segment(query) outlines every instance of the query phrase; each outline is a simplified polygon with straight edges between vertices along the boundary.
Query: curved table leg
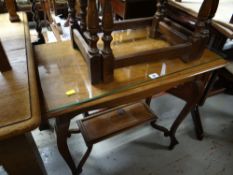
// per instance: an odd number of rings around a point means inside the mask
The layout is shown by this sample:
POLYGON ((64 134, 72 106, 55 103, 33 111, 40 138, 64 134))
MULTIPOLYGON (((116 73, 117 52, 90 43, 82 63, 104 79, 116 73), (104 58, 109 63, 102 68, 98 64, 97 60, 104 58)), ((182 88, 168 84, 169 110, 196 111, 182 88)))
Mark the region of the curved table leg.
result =
POLYGON ((171 141, 169 147, 169 149, 173 149, 175 145, 179 143, 176 138, 175 135, 176 131, 181 123, 186 117, 192 108, 192 105, 188 104, 186 104, 184 108, 183 108, 181 112, 176 119, 172 125, 170 129, 169 134, 171 141))
POLYGON ((183 93, 187 93, 184 95, 183 96, 187 103, 186 104, 179 115, 178 116, 172 125, 170 129, 169 135, 171 139, 171 142, 169 148, 172 149, 173 149, 176 144, 178 144, 178 142, 175 136, 176 131, 183 120, 185 119, 189 112, 193 110, 196 105, 197 105, 199 101, 202 96, 202 92, 204 87, 204 82, 201 81, 201 80, 197 80, 192 82, 185 88, 189 90, 183 93))
POLYGON ((156 129, 161 131, 164 132, 164 136, 168 137, 169 135, 170 139, 170 142, 169 149, 173 149, 175 146, 175 145, 179 143, 175 136, 176 131, 179 126, 181 123, 185 118, 190 111, 192 107, 191 105, 187 104, 186 104, 184 108, 183 108, 181 112, 175 120, 172 125, 169 131, 167 128, 166 128, 162 126, 158 125, 154 122, 151 123, 151 126, 156 129))
POLYGON ((76 167, 70 152, 67 144, 67 140, 69 131, 70 119, 72 118, 68 117, 59 117, 61 118, 56 118, 55 129, 57 136, 57 143, 58 149, 61 155, 64 159, 70 168, 73 174, 76 174, 76 167))
POLYGON ((202 140, 204 136, 204 133, 202 124, 199 111, 198 106, 197 104, 192 110, 191 113, 195 128, 196 135, 199 140, 202 140))
POLYGON ((84 165, 90 154, 92 150, 93 145, 89 145, 91 146, 88 146, 88 148, 86 152, 82 158, 78 166, 76 175, 77 175, 81 174, 83 165, 84 165))
POLYGON ((179 88, 175 88, 171 90, 168 92, 183 99, 187 102, 186 104, 178 116, 173 123, 170 129, 171 130, 169 130, 164 127, 157 125, 155 122, 151 123, 152 127, 159 130, 163 132, 166 137, 169 136, 170 138, 170 142, 169 149, 173 149, 176 144, 178 144, 178 142, 175 136, 176 131, 184 119, 186 118, 188 114, 198 103, 202 94, 203 83, 201 81, 197 80, 192 82, 187 84, 188 85, 183 85, 179 88))

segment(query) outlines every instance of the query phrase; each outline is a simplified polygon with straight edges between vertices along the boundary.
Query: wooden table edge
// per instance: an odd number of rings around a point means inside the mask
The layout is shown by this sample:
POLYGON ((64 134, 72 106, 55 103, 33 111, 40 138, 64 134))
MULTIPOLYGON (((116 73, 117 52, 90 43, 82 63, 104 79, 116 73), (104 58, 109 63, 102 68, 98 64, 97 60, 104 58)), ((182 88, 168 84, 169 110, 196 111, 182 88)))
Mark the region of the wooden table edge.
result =
POLYGON ((36 74, 35 70, 36 70, 33 53, 32 46, 30 39, 30 35, 29 30, 26 13, 23 13, 23 17, 25 36, 25 41, 26 53, 27 61, 28 81, 29 90, 30 106, 31 116, 27 120, 23 120, 14 124, 5 126, 1 128, 0 129, 0 140, 6 139, 15 136, 19 135, 32 130, 39 126, 41 118, 39 101, 38 88, 36 78, 36 74))
POLYGON ((223 67, 228 63, 224 59, 220 59, 220 58, 215 60, 201 65, 195 66, 194 66, 192 70, 188 69, 171 74, 163 78, 163 77, 160 78, 160 82, 155 84, 157 85, 155 87, 153 81, 154 80, 143 83, 139 86, 140 87, 129 89, 124 91, 109 95, 104 96, 104 97, 87 102, 75 105, 71 105, 71 106, 64 109, 47 112, 47 117, 50 118, 54 118, 66 116, 79 114, 86 111, 103 107, 112 107, 116 106, 117 101, 117 105, 126 104, 124 103, 131 102, 141 99, 140 96, 140 91, 142 91, 142 87, 144 93, 148 92, 148 97, 169 89, 183 82, 190 80, 195 77, 204 73, 209 72, 223 67), (169 77, 169 81, 167 81, 168 79, 169 77), (135 95, 135 94, 139 94, 139 95, 135 95))

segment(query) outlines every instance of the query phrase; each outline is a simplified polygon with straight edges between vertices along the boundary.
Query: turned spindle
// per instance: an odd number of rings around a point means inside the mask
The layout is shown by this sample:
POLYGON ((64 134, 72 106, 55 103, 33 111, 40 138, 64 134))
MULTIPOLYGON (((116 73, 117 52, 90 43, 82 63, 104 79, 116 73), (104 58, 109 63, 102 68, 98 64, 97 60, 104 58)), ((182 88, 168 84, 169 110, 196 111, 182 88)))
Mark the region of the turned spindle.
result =
POLYGON ((113 15, 111 1, 107 0, 104 0, 103 13, 102 28, 103 32, 103 36, 102 38, 104 45, 102 52, 103 58, 103 78, 104 82, 112 81, 113 77, 114 59, 111 47, 112 36, 111 35, 113 28, 113 15))
POLYGON ((76 0, 68 0, 69 12, 68 10, 69 15, 68 13, 69 18, 69 22, 72 29, 75 28, 76 28, 76 23, 77 25, 76 20, 76 9, 75 11, 76 0))
POLYGON ((206 46, 208 42, 209 36, 209 27, 210 21, 214 16, 218 6, 219 0, 205 0, 202 4, 202 5, 199 11, 195 28, 191 41, 193 46, 190 51, 188 57, 188 58, 183 57, 184 62, 185 61, 189 61, 195 59, 199 57, 203 54, 204 49, 206 46))
POLYGON ((77 29, 77 25, 78 27, 77 23, 76 12, 75 8, 76 4, 76 0, 68 0, 68 7, 69 5, 68 12, 68 18, 65 24, 66 26, 70 26, 70 31, 71 35, 72 43, 73 48, 78 49, 78 47, 74 40, 73 33, 73 29, 77 29))
POLYGON ((210 21, 214 16, 216 12, 218 6, 219 0, 206 0, 203 2, 198 14, 197 21, 195 28, 194 37, 195 35, 197 36, 208 37, 209 33, 208 23, 209 25, 210 23, 210 21))
POLYGON ((87 22, 87 26, 90 37, 88 40, 89 40, 89 43, 88 43, 90 47, 89 52, 91 55, 95 55, 99 53, 97 46, 97 42, 99 38, 97 34, 97 33, 99 30, 99 21, 97 8, 96 4, 96 0, 88 0, 88 5, 87 22))
POLYGON ((9 18, 11 22, 19 22, 20 20, 20 19, 17 13, 16 12, 16 2, 13 0, 5 0, 6 6, 9 13, 9 18))
POLYGON ((45 40, 42 33, 42 28, 39 14, 36 4, 36 0, 30 0, 32 5, 31 10, 31 11, 33 15, 33 20, 35 23, 35 28, 37 32, 37 33, 38 40, 32 44, 36 45, 39 44, 44 44, 45 42, 45 40))
POLYGON ((86 31, 86 22, 87 10, 86 12, 87 6, 87 0, 80 0, 80 28, 82 31, 86 31))
POLYGON ((165 14, 165 3, 167 3, 167 0, 157 0, 156 8, 157 6, 155 14, 153 18, 151 30, 150 35, 153 38, 158 37, 160 35, 158 30, 159 26, 159 22, 164 18, 165 14))
POLYGON ((11 67, 9 61, 2 45, 1 40, 0 41, 0 71, 3 72, 10 70, 11 70, 11 67))

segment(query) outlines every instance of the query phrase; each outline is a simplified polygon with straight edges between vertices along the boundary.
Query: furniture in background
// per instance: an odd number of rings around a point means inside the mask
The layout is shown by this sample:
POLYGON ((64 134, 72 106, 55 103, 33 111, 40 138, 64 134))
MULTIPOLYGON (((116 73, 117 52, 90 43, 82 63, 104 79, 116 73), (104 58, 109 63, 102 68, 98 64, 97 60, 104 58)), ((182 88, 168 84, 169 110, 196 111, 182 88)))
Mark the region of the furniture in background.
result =
POLYGON ((156 2, 158 7, 154 17, 134 19, 113 22, 111 1, 104 1, 101 25, 99 27, 99 20, 97 8, 95 0, 85 1, 80 1, 80 5, 81 9, 80 14, 80 18, 76 18, 75 4, 76 0, 71 0, 70 4, 72 24, 71 28, 73 47, 80 49, 89 68, 90 76, 92 83, 95 84, 102 82, 108 82, 112 81, 114 73, 114 69, 117 68, 139 63, 144 62, 153 61, 152 56, 154 59, 163 57, 168 59, 177 56, 186 62, 199 58, 203 52, 208 39, 208 29, 207 27, 210 20, 214 15, 218 4, 218 0, 206 0, 203 2, 199 12, 194 32, 187 29, 166 17, 166 1, 160 0, 156 2), (118 56, 114 54, 114 49, 112 46, 112 32, 120 30, 141 28, 146 26, 150 27, 150 36, 151 40, 156 39, 161 39, 161 41, 168 41, 169 45, 165 48, 149 49, 143 52, 139 51, 134 53, 118 56), (98 33, 103 32, 102 40, 102 44, 97 43, 100 38, 98 33))
MULTIPOLYGON (((233 1, 229 0, 223 0, 219 2, 218 8, 214 17, 211 23, 210 34, 211 35, 210 40, 208 44, 208 47, 224 57, 225 58, 229 60, 232 60, 233 48, 233 42, 232 44, 233 36, 233 14, 232 10, 233 6, 233 1), (228 40, 232 40, 229 43, 228 40), (223 47, 226 45, 227 43, 227 47, 223 47)), ((184 25, 188 26, 193 29, 193 24, 196 19, 199 10, 201 5, 201 3, 193 0, 187 0, 181 3, 180 2, 176 2, 173 0, 172 1, 168 1, 169 3, 169 8, 176 7, 176 11, 170 10, 170 11, 174 12, 169 16, 171 16, 175 19, 179 18, 183 19, 182 21, 182 25, 184 25), (179 15, 174 15, 177 14, 179 15)))
POLYGON ((68 1, 66 0, 51 0, 50 3, 51 11, 55 13, 54 14, 57 16, 58 15, 62 15, 66 17, 68 16, 68 1))
POLYGON ((5 52, 8 57, 12 69, 8 71, 0 73, 0 148, 0 165, 3 167, 7 174, 12 174, 17 175, 26 174, 45 175, 46 172, 35 143, 31 135, 30 131, 39 126, 41 116, 40 115, 40 108, 35 70, 34 59, 31 45, 27 19, 26 14, 19 12, 18 14, 22 22, 18 23, 10 23, 7 14, 0 14, 1 27, 0 28, 0 35, 5 52))
POLYGON ((6 8, 6 9, 9 13, 9 18, 11 22, 16 22, 20 21, 20 19, 18 15, 17 16, 17 11, 22 11, 27 12, 30 17, 30 15, 32 3, 34 1, 34 2, 36 5, 36 6, 40 12, 45 13, 40 15, 40 16, 46 20, 48 20, 51 24, 52 20, 52 17, 50 11, 50 0, 17 0, 5 0, 5 3, 3 5, 5 4, 6 8))
MULTIPOLYGON (((114 13, 116 18, 123 19, 139 18, 153 16, 155 12, 156 8, 156 0, 111 0, 112 4, 113 11, 114 13)), ((104 3, 104 1, 102 0, 101 1, 102 6, 104 3)))
POLYGON ((0 41, 0 72, 4 72, 10 70, 11 68, 10 64, 4 49, 2 45, 1 38, 0 41))
POLYGON ((16 14, 16 10, 15 1, 13 0, 5 0, 5 2, 7 9, 9 13, 9 20, 12 22, 16 22, 20 21, 20 19, 17 13, 16 14))
MULTIPOLYGON (((192 111, 192 116, 198 116, 199 119, 200 117, 199 111, 198 107, 204 105, 206 98, 222 92, 226 92, 229 94, 233 94, 233 61, 232 63, 233 57, 233 21, 232 23, 233 17, 232 11, 233 7, 233 1, 227 0, 221 0, 219 4, 216 15, 211 23, 211 27, 210 34, 211 36, 208 45, 209 48, 222 56, 229 61, 226 67, 221 69, 214 72, 210 79, 202 98, 199 103, 192 111)), ((177 11, 177 9, 171 16, 183 18, 183 25, 186 25, 193 29, 191 21, 194 21, 197 15, 198 11, 200 7, 200 3, 192 0, 188 0, 180 3, 177 3, 173 1, 169 1, 171 6, 175 6, 181 10, 177 11), (179 15, 174 16, 175 13, 179 15)), ((196 129, 198 139, 202 139, 204 135, 203 127, 200 121, 196 129)))

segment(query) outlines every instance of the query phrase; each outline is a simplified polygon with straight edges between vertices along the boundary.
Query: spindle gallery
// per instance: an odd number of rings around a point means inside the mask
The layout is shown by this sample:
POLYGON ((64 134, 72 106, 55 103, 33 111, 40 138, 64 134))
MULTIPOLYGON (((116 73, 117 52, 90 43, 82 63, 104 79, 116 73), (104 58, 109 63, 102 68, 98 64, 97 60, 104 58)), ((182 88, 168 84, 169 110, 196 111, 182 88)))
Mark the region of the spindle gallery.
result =
POLYGON ((157 0, 157 9, 153 17, 139 18, 120 21, 114 21, 112 9, 112 5, 110 0, 101 0, 102 12, 100 15, 95 0, 80 0, 80 11, 76 12, 75 8, 76 2, 75 0, 70 0, 70 9, 71 23, 73 47, 80 50, 88 66, 92 84, 103 82, 108 82, 112 80, 114 76, 114 68, 122 67, 144 62, 152 61, 157 58, 163 58, 180 57, 185 63, 195 59, 199 58, 202 54, 209 36, 208 27, 209 20, 214 16, 218 5, 218 0, 205 0, 202 4, 196 22, 194 31, 189 30, 167 17, 167 0, 157 0), (136 54, 129 54, 118 57, 114 56, 111 45, 112 39, 112 32, 119 30, 133 29, 147 27, 145 26, 150 26, 150 38, 157 39, 162 39, 169 43, 169 47, 162 48, 144 51, 136 54), (102 33, 103 48, 98 47, 97 43, 100 38, 100 33, 102 33))

